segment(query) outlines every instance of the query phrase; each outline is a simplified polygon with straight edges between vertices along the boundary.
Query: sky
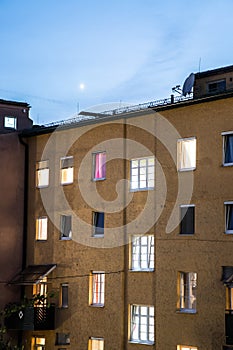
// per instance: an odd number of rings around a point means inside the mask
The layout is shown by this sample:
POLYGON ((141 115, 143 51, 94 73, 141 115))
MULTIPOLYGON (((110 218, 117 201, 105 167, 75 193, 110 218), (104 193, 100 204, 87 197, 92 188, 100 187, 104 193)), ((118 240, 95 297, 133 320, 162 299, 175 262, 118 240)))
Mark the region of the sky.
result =
POLYGON ((0 99, 27 102, 31 107, 30 116, 36 125, 73 118, 81 110, 100 110, 99 106, 104 110, 120 107, 126 104, 137 104, 169 97, 174 86, 183 84, 189 74, 225 66, 233 64, 232 25, 233 0, 197 0, 190 2, 182 0, 172 1, 166 0, 52 0, 0 0, 0 99))

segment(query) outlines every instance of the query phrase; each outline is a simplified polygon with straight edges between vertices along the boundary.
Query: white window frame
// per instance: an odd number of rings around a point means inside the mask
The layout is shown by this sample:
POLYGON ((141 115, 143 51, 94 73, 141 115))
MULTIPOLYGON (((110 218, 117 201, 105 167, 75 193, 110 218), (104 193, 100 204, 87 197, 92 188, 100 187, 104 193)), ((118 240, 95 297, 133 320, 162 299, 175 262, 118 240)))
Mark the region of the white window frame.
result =
POLYGON ((228 234, 233 234, 233 229, 229 230, 228 227, 229 214, 228 209, 229 205, 230 207, 231 205, 233 210, 233 201, 226 201, 225 203, 224 201, 225 211, 225 233, 228 234))
POLYGON ((177 167, 178 171, 182 172, 187 171, 192 171, 196 169, 196 159, 197 145, 197 141, 196 137, 191 137, 187 138, 177 139, 177 167), (192 154, 193 158, 189 157, 188 152, 187 148, 185 148, 185 143, 191 142, 191 141, 195 142, 195 153, 192 154), (185 163, 187 160, 191 163, 186 165, 185 164, 185 163), (190 162, 189 158, 192 160, 190 162), (193 162, 193 166, 192 164, 193 162))
POLYGON ((93 163, 92 179, 94 181, 101 181, 106 179, 106 163, 107 163, 106 160, 106 151, 97 151, 99 152, 94 152, 92 155, 92 165, 93 163), (95 176, 96 174, 96 156, 100 154, 105 154, 105 174, 104 174, 105 176, 101 177, 97 177, 95 176))
POLYGON ((73 167, 74 157, 72 156, 68 156, 64 157, 61 157, 60 160, 60 181, 61 185, 68 185, 73 183, 74 179, 74 165, 73 167), (72 164, 67 166, 62 163, 67 160, 69 162, 72 164))
POLYGON ((48 217, 46 216, 41 216, 43 217, 38 217, 36 220, 36 240, 39 241, 45 241, 47 240, 48 226, 48 217))
POLYGON ((131 304, 130 307, 130 331, 129 338, 130 342, 143 344, 147 344, 151 345, 154 344, 154 306, 149 305, 145 305, 131 304), (145 335, 143 338, 143 334, 145 335))
POLYGON ((105 305, 105 272, 103 271, 92 271, 90 277, 90 299, 89 303, 91 306, 102 307, 105 305))
POLYGON ((71 240, 72 238, 72 215, 68 215, 62 214, 60 216, 60 240, 71 240), (64 218, 67 218, 65 217, 70 217, 71 222, 70 224, 70 228, 68 236, 65 236, 63 231, 64 221, 63 223, 64 218))
POLYGON ((197 273, 193 272, 186 272, 180 271, 178 274, 178 300, 177 307, 179 312, 190 313, 196 313, 196 295, 192 293, 196 291, 197 285, 197 273), (185 278, 188 283, 184 284, 185 278))
POLYGON ((233 166, 233 162, 225 162, 226 154, 226 141, 228 136, 232 136, 233 138, 233 131, 226 131, 228 132, 223 132, 221 133, 222 137, 223 144, 222 147, 223 148, 222 152, 223 154, 222 159, 223 159, 222 163, 224 167, 233 166))
POLYGON ((154 271, 154 235, 150 234, 152 235, 146 234, 148 235, 132 235, 131 238, 131 259, 130 263, 132 272, 133 271, 154 271))
POLYGON ((16 130, 17 128, 17 118, 13 116, 5 116, 4 119, 4 127, 9 129, 13 129, 16 130))
POLYGON ((151 156, 147 157, 143 157, 131 159, 130 164, 130 191, 135 192, 133 191, 138 191, 153 190, 155 185, 155 158, 154 156, 151 156), (145 166, 141 165, 141 162, 146 162, 145 166), (145 182, 145 186, 141 186, 141 182, 145 182), (149 164, 151 160, 152 161, 153 159, 153 164, 149 164), (153 181, 153 186, 149 183, 153 181), (146 179, 142 180, 143 176, 146 179), (136 183, 136 186, 132 185, 136 183))
POLYGON ((104 350, 104 338, 90 337, 88 343, 88 350, 104 350))
POLYGON ((44 188, 49 186, 49 160, 41 160, 36 163, 36 187, 39 188, 44 188))

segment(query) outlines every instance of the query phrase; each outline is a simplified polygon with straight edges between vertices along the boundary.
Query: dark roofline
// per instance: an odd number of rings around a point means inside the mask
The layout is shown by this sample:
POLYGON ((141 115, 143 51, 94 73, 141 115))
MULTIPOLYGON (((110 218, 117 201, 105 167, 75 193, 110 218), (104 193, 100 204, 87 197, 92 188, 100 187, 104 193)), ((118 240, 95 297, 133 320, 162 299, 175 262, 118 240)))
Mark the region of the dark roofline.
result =
POLYGON ((223 68, 218 68, 211 70, 209 70, 201 72, 195 74, 195 78, 198 79, 207 77, 215 75, 218 75, 230 72, 233 72, 233 65, 229 65, 231 66, 221 67, 223 68))
POLYGON ((0 99, 0 104, 11 105, 15 106, 19 106, 29 108, 31 107, 28 103, 24 102, 13 101, 9 100, 0 99))

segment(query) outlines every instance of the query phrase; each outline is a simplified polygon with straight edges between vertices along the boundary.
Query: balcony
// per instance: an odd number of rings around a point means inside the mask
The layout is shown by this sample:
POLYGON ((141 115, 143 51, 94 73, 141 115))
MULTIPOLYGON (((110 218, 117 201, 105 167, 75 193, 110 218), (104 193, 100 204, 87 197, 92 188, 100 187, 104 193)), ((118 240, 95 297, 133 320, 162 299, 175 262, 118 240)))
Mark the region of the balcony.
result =
POLYGON ((55 330, 55 306, 45 307, 35 307, 31 306, 31 307, 22 308, 14 312, 9 316, 5 318, 5 325, 7 329, 12 330, 55 330))

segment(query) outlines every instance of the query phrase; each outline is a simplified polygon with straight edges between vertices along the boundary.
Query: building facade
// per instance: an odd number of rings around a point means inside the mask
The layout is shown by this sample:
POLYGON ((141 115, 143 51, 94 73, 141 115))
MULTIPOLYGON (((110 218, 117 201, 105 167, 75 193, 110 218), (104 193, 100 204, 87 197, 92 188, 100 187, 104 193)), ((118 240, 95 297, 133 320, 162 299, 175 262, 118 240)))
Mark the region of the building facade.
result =
POLYGON ((37 295, 37 304, 33 309, 33 318, 26 322, 25 309, 21 310, 21 325, 8 322, 8 328, 22 331, 21 341, 26 350, 75 349, 103 350, 136 349, 212 350, 233 348, 233 257, 233 190, 231 185, 233 160, 233 93, 231 85, 233 66, 222 69, 195 74, 194 96, 151 106, 147 108, 108 112, 90 119, 83 119, 49 127, 37 127, 23 131, 20 136, 28 149, 27 204, 27 246, 26 263, 21 272, 10 281, 12 288, 20 286, 28 298, 37 295))

